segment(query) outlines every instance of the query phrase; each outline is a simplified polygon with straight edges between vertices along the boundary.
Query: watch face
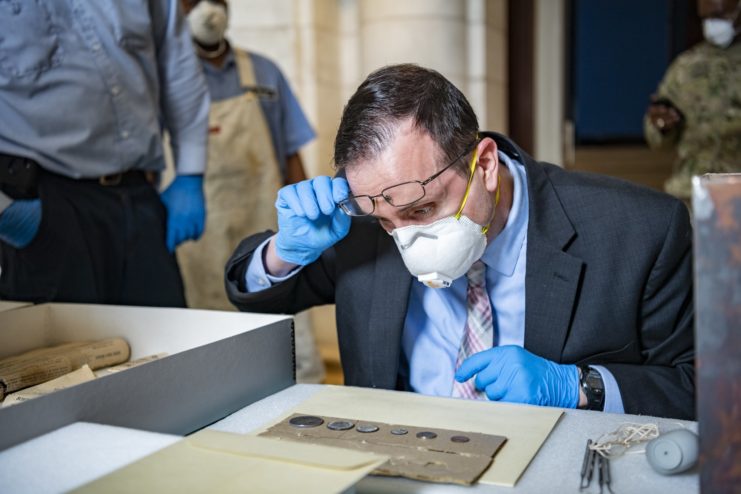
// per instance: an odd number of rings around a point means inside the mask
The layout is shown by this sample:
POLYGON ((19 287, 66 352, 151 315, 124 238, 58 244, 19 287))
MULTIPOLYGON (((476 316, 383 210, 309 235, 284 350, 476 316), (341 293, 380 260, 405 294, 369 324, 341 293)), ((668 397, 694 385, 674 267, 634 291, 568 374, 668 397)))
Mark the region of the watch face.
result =
POLYGON ((600 374, 596 371, 590 371, 587 376, 586 381, 588 385, 593 388, 598 388, 603 389, 603 382, 600 374))
POLYGON ((582 387, 587 399, 587 404, 586 408, 590 410, 603 410, 604 390, 604 384, 600 373, 592 368, 582 368, 582 387))

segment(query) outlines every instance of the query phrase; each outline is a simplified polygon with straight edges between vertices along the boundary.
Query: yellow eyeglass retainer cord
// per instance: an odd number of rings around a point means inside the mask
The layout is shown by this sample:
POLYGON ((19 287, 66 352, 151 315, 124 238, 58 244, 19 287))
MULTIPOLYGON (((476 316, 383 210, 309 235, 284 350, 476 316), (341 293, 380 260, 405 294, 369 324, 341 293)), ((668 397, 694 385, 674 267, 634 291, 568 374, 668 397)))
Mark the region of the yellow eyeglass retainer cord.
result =
MULTIPOLYGON (((470 165, 470 173, 464 197, 460 207, 458 211, 455 215, 456 220, 460 219, 463 210, 466 204, 470 191, 470 189, 474 175, 475 168, 478 161, 478 148, 476 148, 472 157, 470 165)), ((501 178, 499 175, 495 198, 495 208, 497 207, 500 199, 500 182, 501 178)), ((482 228, 482 233, 485 235, 494 219, 493 217, 489 224, 482 228)))

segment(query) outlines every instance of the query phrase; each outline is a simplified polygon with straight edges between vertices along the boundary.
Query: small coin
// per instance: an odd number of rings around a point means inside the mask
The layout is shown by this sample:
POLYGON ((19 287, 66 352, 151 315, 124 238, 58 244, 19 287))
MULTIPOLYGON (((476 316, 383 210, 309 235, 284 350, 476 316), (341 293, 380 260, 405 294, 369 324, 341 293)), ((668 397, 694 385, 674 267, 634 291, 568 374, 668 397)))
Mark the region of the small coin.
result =
POLYGON ((300 416, 294 417, 289 420, 289 424, 294 427, 301 428, 309 428, 316 427, 324 423, 323 419, 316 416, 304 415, 300 416))
POLYGON ((416 434, 416 437, 425 440, 435 439, 437 436, 437 434, 431 431, 421 431, 416 434))
POLYGON ((371 424, 365 424, 361 425, 358 425, 356 428, 357 431, 363 433, 373 433, 378 431, 380 429, 376 426, 371 424))
POLYGON ((345 421, 334 421, 327 424, 327 427, 332 430, 341 431, 352 429, 355 425, 351 422, 345 421))
POLYGON ((390 429, 390 433, 394 435, 404 435, 408 434, 409 431, 406 429, 400 428, 390 429))
POLYGON ((470 441, 470 438, 466 436, 461 435, 451 436, 451 441, 457 443, 466 443, 470 441))

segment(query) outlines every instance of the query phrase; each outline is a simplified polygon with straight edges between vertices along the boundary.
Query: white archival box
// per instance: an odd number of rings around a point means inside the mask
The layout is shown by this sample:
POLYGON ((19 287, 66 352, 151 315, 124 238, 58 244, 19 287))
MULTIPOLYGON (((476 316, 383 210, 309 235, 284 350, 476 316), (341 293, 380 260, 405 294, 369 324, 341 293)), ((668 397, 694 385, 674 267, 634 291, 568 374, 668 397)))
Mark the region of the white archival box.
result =
POLYGON ((0 450, 74 422, 84 421, 171 434, 185 435, 208 425, 248 405, 295 383, 295 359, 292 317, 288 316, 186 309, 51 303, 0 310, 0 358, 43 347, 74 341, 122 337, 130 344, 132 360, 164 352, 167 356, 153 361, 18 404, 0 408, 0 450))

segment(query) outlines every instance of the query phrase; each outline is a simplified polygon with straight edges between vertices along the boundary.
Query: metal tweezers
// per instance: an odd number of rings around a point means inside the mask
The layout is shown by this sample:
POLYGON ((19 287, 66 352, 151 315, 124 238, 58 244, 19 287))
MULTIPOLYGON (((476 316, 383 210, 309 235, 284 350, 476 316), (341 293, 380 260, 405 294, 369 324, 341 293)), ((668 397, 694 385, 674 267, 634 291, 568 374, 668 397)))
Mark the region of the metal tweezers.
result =
POLYGON ((602 494, 605 486, 610 494, 614 494, 611 488, 611 479, 609 459, 603 456, 596 451, 590 448, 592 440, 588 439, 586 445, 581 472, 581 479, 579 489, 580 491, 588 487, 591 483, 592 477, 595 476, 598 480, 600 490, 600 494, 602 494), (594 472, 596 466, 597 473, 594 472))

